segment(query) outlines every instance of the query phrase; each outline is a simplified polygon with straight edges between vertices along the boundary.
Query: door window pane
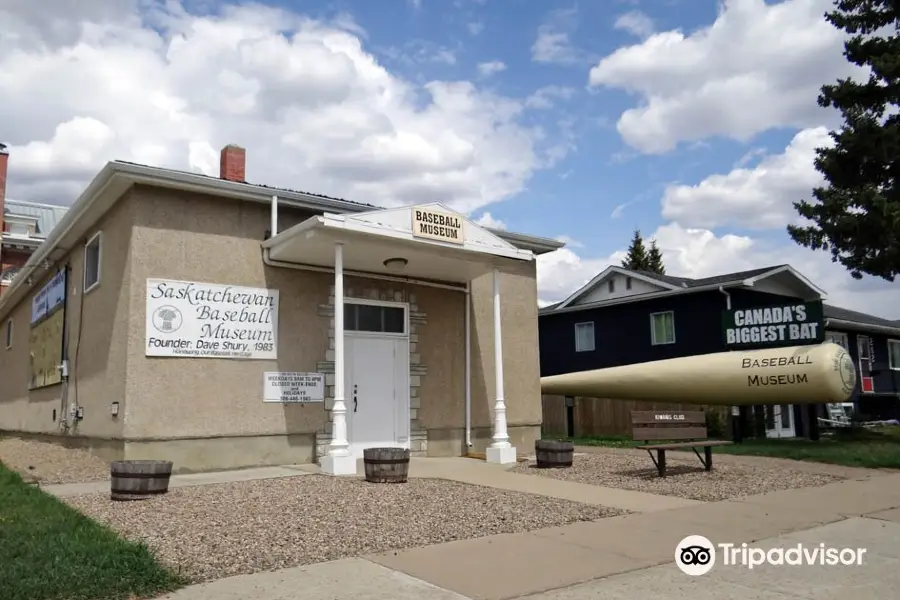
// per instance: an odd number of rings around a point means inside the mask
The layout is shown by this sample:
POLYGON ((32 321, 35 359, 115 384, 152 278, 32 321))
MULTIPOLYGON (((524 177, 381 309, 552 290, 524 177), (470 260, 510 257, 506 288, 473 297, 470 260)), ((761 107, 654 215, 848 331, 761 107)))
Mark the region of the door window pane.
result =
POLYGON ((347 303, 344 308, 345 320, 344 326, 346 331, 356 331, 380 333, 402 334, 406 332, 405 324, 406 311, 402 307, 347 303))
POLYGON ((357 331, 382 332, 382 307, 370 305, 361 304, 356 306, 357 314, 357 331))
POLYGON ((383 332, 390 333, 403 334, 405 331, 405 310, 400 307, 382 307, 383 311, 383 332))

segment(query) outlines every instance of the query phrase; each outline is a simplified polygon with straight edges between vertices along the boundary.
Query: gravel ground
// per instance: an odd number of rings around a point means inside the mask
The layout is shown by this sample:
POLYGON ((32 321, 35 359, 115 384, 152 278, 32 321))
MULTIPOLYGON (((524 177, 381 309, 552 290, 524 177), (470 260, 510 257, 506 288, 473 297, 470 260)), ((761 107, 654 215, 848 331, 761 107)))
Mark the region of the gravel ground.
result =
POLYGON ((199 581, 406 548, 502 533, 513 533, 624 514, 619 510, 436 479, 410 479, 407 484, 371 484, 356 478, 335 478, 322 475, 306 475, 296 477, 171 489, 165 496, 144 501, 112 502, 105 493, 65 498, 66 502, 131 539, 145 540, 164 562, 182 569, 189 578, 199 581))
POLYGON ((19 472, 25 479, 43 484, 50 484, 109 480, 109 463, 85 450, 71 449, 55 444, 17 438, 1 438, 0 443, 0 461, 8 468, 19 472))
POLYGON ((512 468, 511 472, 551 477, 557 479, 704 501, 716 501, 786 489, 819 486, 843 479, 838 476, 787 469, 780 464, 769 467, 743 464, 724 464, 713 459, 713 471, 706 473, 696 455, 681 456, 675 452, 667 452, 667 476, 660 479, 649 455, 637 456, 630 453, 576 454, 571 469, 539 469, 534 467, 535 462, 521 463, 512 468))

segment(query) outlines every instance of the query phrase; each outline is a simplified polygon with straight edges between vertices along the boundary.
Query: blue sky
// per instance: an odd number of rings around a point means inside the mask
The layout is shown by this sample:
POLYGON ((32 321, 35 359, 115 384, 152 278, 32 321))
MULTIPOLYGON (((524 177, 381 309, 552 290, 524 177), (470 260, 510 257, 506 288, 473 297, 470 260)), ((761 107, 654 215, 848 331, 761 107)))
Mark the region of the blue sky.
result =
POLYGON ((509 230, 568 240, 566 248, 538 260, 538 293, 543 302, 559 301, 621 256, 635 228, 659 240, 669 274, 696 278, 787 262, 828 291, 833 303, 899 318, 896 286, 874 279, 855 281, 825 253, 802 249, 787 238, 786 225, 799 219, 792 206, 823 181, 812 165, 816 147, 829 143, 828 130, 840 125, 835 113, 816 106, 820 85, 857 73, 842 56, 843 36, 822 17, 832 0, 612 0, 587 2, 520 0, 120 0, 51 1, 52 11, 27 3, 0 10, 0 87, 5 90, 0 112, 11 154, 9 183, 10 197, 69 204, 107 161, 118 159, 216 174, 220 147, 235 142, 248 148, 248 180, 386 206, 439 200, 509 230))
MULTIPOLYGON (((419 83, 434 80, 473 80, 479 85, 510 97, 523 98, 548 85, 574 89, 572 97, 559 101, 554 109, 531 114, 529 120, 559 139, 571 132, 576 148, 552 168, 536 171, 523 194, 484 209, 512 230, 577 240, 589 255, 610 255, 627 243, 635 227, 649 235, 664 221, 659 214, 660 199, 667 183, 695 184, 711 173, 727 172, 752 149, 782 150, 795 130, 777 130, 760 133, 748 144, 725 139, 707 139, 703 144, 683 144, 677 151, 659 156, 641 156, 622 141, 614 125, 620 114, 635 103, 634 96, 618 89, 588 88, 588 71, 594 62, 618 49, 641 41, 633 34, 614 27, 617 17, 637 8, 652 19, 657 30, 679 29, 688 33, 714 23, 719 2, 712 0, 549 2, 518 0, 431 0, 353 1, 275 2, 284 8, 322 18, 349 12, 366 31, 365 46, 394 72, 419 83), (568 64, 535 62, 531 49, 542 26, 567 35, 569 44, 579 56, 568 64), (490 77, 479 77, 478 64, 500 60, 507 68, 490 77), (454 60, 442 60, 441 49, 451 50, 454 60), (612 211, 624 204, 614 219, 612 211)), ((784 231, 774 231, 762 237, 785 239, 784 231)), ((741 235, 747 231, 735 226, 728 231, 741 235)))

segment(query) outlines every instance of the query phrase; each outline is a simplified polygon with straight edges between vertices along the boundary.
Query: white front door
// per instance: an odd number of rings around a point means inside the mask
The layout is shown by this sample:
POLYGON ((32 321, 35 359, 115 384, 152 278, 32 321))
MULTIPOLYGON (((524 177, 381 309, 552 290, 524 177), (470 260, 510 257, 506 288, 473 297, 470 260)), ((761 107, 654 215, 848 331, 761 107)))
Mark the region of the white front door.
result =
POLYGON ((361 457, 365 448, 378 447, 409 447, 409 352, 408 339, 399 337, 381 337, 369 334, 354 335, 349 332, 345 337, 345 390, 348 419, 348 437, 351 451, 355 457, 361 457))
POLYGON ((796 437, 793 414, 793 405, 767 405, 764 407, 766 414, 766 436, 769 438, 791 438, 796 437))

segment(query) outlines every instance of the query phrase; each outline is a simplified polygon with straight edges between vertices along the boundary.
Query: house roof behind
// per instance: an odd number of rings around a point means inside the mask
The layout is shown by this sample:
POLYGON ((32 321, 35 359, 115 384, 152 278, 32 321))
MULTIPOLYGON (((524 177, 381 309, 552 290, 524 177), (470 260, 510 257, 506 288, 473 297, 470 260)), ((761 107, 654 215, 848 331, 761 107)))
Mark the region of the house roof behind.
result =
POLYGON ((6 199, 3 208, 4 217, 15 215, 34 218, 37 220, 37 225, 35 237, 42 238, 46 238, 53 229, 68 211, 68 207, 62 206, 6 199))
POLYGON ((871 325, 883 327, 891 327, 895 328, 900 327, 900 321, 894 321, 859 312, 826 304, 823 307, 824 316, 828 318, 857 323, 865 325, 871 325))

